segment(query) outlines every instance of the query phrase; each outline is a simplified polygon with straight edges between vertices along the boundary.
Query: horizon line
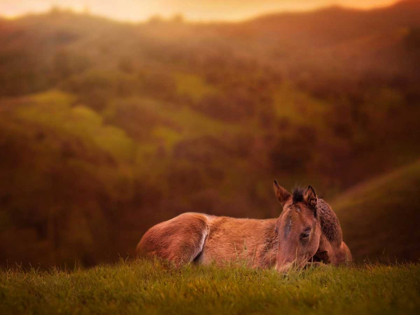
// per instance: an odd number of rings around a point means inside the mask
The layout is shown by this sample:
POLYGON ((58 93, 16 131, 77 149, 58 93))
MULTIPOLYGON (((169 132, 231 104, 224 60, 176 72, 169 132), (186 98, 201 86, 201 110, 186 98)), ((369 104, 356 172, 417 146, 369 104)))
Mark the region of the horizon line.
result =
POLYGON ((158 19, 164 22, 172 21, 176 19, 180 19, 186 23, 201 23, 205 24, 218 23, 238 23, 250 21, 263 17, 274 15, 302 14, 313 13, 330 9, 340 9, 350 11, 367 12, 391 8, 405 2, 414 2, 414 0, 396 0, 396 1, 386 5, 379 5, 367 8, 361 7, 357 7, 335 4, 324 5, 312 8, 304 9, 294 9, 274 10, 247 16, 236 19, 226 19, 222 18, 218 19, 192 19, 182 12, 169 15, 153 14, 144 19, 126 19, 114 17, 106 14, 102 14, 92 11, 88 8, 80 9, 56 5, 52 5, 49 9, 38 11, 29 11, 21 14, 13 15, 2 15, 0 12, 0 19, 11 20, 18 20, 26 17, 47 15, 55 12, 62 13, 69 13, 79 15, 84 15, 108 20, 119 23, 138 24, 146 23, 154 19, 158 19))

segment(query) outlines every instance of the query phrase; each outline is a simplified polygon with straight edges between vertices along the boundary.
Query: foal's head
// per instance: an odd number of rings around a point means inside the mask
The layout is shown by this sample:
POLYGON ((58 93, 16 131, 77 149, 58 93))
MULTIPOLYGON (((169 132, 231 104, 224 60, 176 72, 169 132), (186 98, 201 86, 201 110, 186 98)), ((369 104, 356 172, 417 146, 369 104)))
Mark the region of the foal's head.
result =
POLYGON ((317 205, 318 199, 314 190, 310 185, 307 189, 297 189, 291 194, 282 187, 278 185, 277 181, 274 181, 274 190, 278 199, 282 205, 283 210, 277 221, 276 225, 279 241, 279 246, 276 269, 281 272, 286 272, 293 266, 300 268, 304 267, 307 263, 316 253, 319 247, 321 233, 321 229, 317 212, 317 205))

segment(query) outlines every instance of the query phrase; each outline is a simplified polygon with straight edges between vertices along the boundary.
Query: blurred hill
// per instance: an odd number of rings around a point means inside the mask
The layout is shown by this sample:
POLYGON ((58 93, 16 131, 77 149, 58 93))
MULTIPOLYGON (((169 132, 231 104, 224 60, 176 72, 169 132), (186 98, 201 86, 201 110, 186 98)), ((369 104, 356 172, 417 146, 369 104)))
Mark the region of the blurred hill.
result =
POLYGON ((347 240, 355 259, 359 261, 366 259, 374 262, 378 260, 384 262, 409 260, 416 261, 420 256, 420 235, 417 223, 420 219, 420 213, 417 201, 420 188, 420 162, 415 163, 374 179, 358 185, 347 192, 338 196, 332 204, 338 215, 347 240))
MULTIPOLYGON (((73 263, 76 259, 86 266, 109 261, 132 252, 141 236, 151 225, 186 211, 261 218, 278 216, 280 210, 273 195, 271 185, 273 178, 278 178, 284 187, 311 184, 328 200, 357 183, 418 160, 420 155, 418 119, 420 115, 420 19, 420 7, 418 1, 405 1, 388 8, 368 11, 345 10, 337 7, 306 13, 272 15, 238 23, 189 23, 180 18, 169 20, 154 18, 143 24, 124 24, 93 16, 57 10, 41 15, 31 15, 14 20, 0 19, 0 260, 3 264, 17 261, 43 265, 73 263)), ((417 259, 419 255, 403 253, 404 258, 417 259)))

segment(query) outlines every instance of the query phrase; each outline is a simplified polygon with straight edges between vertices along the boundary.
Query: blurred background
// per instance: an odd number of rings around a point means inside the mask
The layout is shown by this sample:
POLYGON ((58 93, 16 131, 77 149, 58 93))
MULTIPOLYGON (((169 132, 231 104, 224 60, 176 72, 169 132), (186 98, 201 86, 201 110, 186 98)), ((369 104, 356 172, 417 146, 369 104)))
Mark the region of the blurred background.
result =
POLYGON ((145 231, 153 225, 187 211, 239 217, 266 218, 278 217, 281 209, 272 190, 273 178, 288 190, 310 184, 332 205, 340 219, 345 238, 357 261, 418 261, 420 257, 420 34, 420 1, 274 1, 209 1, 168 0, 152 1, 8 1, 0 0, 0 265, 71 266, 77 263, 88 266, 132 256, 136 245, 145 231))

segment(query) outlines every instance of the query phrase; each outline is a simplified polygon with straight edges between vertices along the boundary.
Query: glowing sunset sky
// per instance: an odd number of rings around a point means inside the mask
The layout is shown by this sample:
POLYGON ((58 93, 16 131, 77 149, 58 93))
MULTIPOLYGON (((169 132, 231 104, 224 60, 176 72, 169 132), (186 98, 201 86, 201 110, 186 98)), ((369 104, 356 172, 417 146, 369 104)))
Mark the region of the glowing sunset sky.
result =
POLYGON ((92 14, 105 16, 114 19, 136 21, 144 20, 154 15, 160 15, 164 17, 169 17, 180 13, 190 20, 238 20, 270 12, 293 11, 299 11, 312 9, 332 5, 338 5, 366 9, 374 7, 386 6, 399 1, 397 0, 0 0, 0 15, 10 17, 18 16, 30 12, 44 12, 48 10, 53 6, 65 8, 70 8, 75 11, 84 11, 87 7, 92 14))

